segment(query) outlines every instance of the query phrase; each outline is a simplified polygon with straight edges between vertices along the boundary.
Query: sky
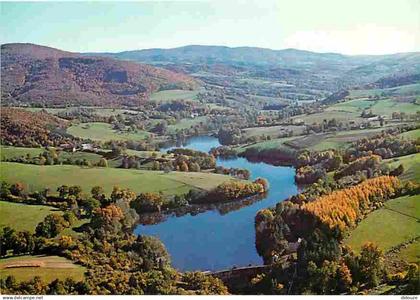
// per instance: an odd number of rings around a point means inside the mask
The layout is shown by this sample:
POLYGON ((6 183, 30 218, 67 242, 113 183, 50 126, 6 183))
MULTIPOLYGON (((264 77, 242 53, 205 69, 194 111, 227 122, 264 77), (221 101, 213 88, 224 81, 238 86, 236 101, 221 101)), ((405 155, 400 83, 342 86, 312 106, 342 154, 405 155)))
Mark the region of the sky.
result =
POLYGON ((150 48, 170 48, 188 45, 254 46, 275 49, 295 48, 319 52, 336 52, 346 54, 386 54, 390 53, 420 51, 420 0, 268 0, 232 1, 223 1, 190 1, 82 2, 1 2, 0 35, 0 43, 25 42, 49 46, 69 51, 82 52, 114 52, 150 48))

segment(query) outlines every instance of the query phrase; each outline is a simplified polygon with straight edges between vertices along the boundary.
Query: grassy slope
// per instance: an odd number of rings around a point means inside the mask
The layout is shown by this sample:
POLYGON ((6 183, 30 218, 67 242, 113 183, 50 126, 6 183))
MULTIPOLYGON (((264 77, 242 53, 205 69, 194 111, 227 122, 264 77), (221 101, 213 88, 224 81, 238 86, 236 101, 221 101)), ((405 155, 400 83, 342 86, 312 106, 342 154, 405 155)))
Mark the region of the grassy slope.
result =
POLYGON ((52 213, 57 213, 62 214, 62 212, 54 208, 49 206, 37 205, 31 205, 1 201, 0 202, 0 228, 4 227, 9 226, 13 228, 18 231, 27 230, 34 233, 36 225, 44 219, 48 215, 52 213))
POLYGON ((402 164, 404 168, 404 172, 400 177, 403 181, 410 180, 420 183, 420 153, 416 153, 418 154, 414 154, 400 157, 396 158, 390 159, 385 160, 385 162, 388 162, 391 169, 395 168, 402 164))
POLYGON ((403 242, 418 236, 420 232, 420 224, 418 221, 420 217, 420 195, 406 196, 390 200, 386 202, 385 207, 371 213, 363 220, 359 224, 351 233, 349 237, 344 242, 351 246, 354 250, 358 251, 363 244, 367 241, 375 242, 385 251, 403 242))
MULTIPOLYGON (((82 108, 87 108, 92 110, 94 114, 101 116, 109 117, 109 116, 127 113, 130 113, 134 114, 138 113, 137 111, 124 109, 109 108, 95 107, 84 106, 80 106, 81 109, 82 108)), ((48 113, 55 114, 55 115, 61 112, 71 112, 78 108, 80 107, 67 107, 69 108, 23 108, 28 111, 37 112, 42 110, 46 110, 48 113)))
POLYGON ((190 91, 186 90, 166 90, 162 91, 156 92, 152 94, 151 93, 150 100, 158 102, 164 102, 174 100, 196 100, 196 97, 199 91, 199 90, 190 91))
POLYGON ((420 129, 415 129, 417 130, 413 130, 405 132, 399 135, 401 137, 407 139, 413 139, 415 140, 420 138, 420 129))
POLYGON ((0 175, 1 179, 12 183, 20 181, 24 183, 30 191, 40 190, 48 186, 54 192, 58 186, 63 184, 70 185, 80 185, 85 192, 89 192, 92 187, 98 185, 102 186, 108 194, 112 191, 113 186, 117 185, 125 188, 129 188, 138 193, 143 192, 157 192, 161 191, 167 194, 179 194, 188 192, 191 188, 201 188, 210 189, 227 180, 232 180, 232 177, 209 173, 191 173, 173 172, 165 174, 161 171, 152 171, 132 170, 109 168, 84 168, 76 166, 65 165, 61 166, 42 166, 13 163, 2 163, 2 171, 0 175))
POLYGON ((36 276, 40 276, 45 282, 50 282, 58 278, 58 279, 63 280, 70 277, 77 281, 82 280, 84 276, 85 268, 81 266, 74 264, 69 260, 65 258, 57 256, 42 256, 22 256, 0 259, 0 277, 5 278, 10 275, 13 275, 19 281, 26 281, 31 279, 36 276), (6 268, 9 266, 15 265, 13 266, 26 265, 34 265, 34 267, 18 267, 6 268))
POLYGON ((299 149, 307 148, 307 149, 319 151, 334 148, 345 148, 358 139, 365 137, 374 136, 386 128, 374 128, 372 129, 343 131, 335 133, 314 134, 306 136, 299 136, 283 138, 274 139, 249 145, 241 146, 236 149, 240 152, 247 148, 253 147, 261 149, 270 149, 284 147, 299 149))
POLYGON ((186 118, 182 119, 177 123, 173 125, 169 125, 168 127, 168 131, 171 132, 175 132, 176 130, 187 129, 191 128, 191 127, 200 123, 201 122, 206 123, 207 119, 207 117, 205 116, 198 116, 200 117, 192 118, 186 118))
MULTIPOLYGON (((0 146, 1 158, 9 159, 13 158, 26 157, 27 154, 30 154, 31 158, 37 156, 47 150, 44 148, 26 148, 22 147, 4 146, 0 146)), ((98 162, 102 156, 98 154, 86 152, 68 152, 62 151, 57 154, 59 154, 59 158, 64 159, 70 158, 74 160, 81 159, 79 160, 86 159, 93 163, 98 162)))
POLYGON ((416 84, 412 84, 400 86, 392 88, 378 89, 373 89, 351 90, 350 93, 350 97, 355 98, 363 97, 376 96, 380 96, 384 93, 388 95, 410 95, 419 94, 420 92, 420 84, 418 83, 416 84))
POLYGON ((82 123, 75 125, 73 125, 67 129, 68 133, 76 137, 87 139, 106 141, 113 140, 142 140, 148 137, 150 135, 144 131, 140 131, 131 133, 127 132, 119 132, 112 129, 112 125, 107 123, 95 122, 90 123, 82 123))
POLYGON ((300 125, 292 126, 294 125, 289 126, 277 125, 279 126, 258 127, 247 128, 242 131, 244 131, 243 133, 248 137, 255 136, 259 136, 264 134, 273 137, 277 137, 278 135, 286 130, 292 130, 295 135, 303 134, 304 126, 298 126, 300 125))
POLYGON ((45 151, 45 149, 43 148, 30 148, 18 147, 0 146, 0 156, 3 160, 3 158, 8 159, 18 157, 25 156, 29 153, 31 157, 33 157, 37 156, 45 151))
POLYGON ((388 117, 391 117, 392 113, 395 112, 403 112, 407 114, 412 114, 420 110, 420 105, 411 103, 394 101, 390 99, 385 99, 387 100, 380 100, 376 102, 376 104, 371 107, 372 112, 377 115, 384 115, 388 117))
MULTIPOLYGON (((37 205, 31 205, 20 203, 15 203, 4 201, 0 201, 0 228, 8 226, 18 231, 27 230, 31 232, 35 232, 36 227, 48 214, 55 213, 62 214, 63 212, 54 208, 49 206, 37 205)), ((58 236, 67 235, 76 236, 80 234, 73 230, 79 227, 90 220, 86 219, 81 219, 83 220, 78 220, 73 224, 72 228, 67 228, 62 231, 58 236)))
POLYGON ((417 241, 413 243, 408 245, 407 247, 402 249, 399 254, 399 257, 409 263, 419 263, 420 261, 420 242, 418 239, 417 241))

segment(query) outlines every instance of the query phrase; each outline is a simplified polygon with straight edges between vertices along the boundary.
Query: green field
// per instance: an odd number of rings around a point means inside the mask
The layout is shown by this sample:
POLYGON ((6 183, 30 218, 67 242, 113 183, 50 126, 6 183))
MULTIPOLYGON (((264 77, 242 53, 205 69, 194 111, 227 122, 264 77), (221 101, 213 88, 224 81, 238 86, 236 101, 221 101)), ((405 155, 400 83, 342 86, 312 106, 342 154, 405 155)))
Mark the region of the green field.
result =
POLYGON ((320 151, 333 148, 334 149, 342 149, 346 148, 356 141, 362 138, 374 136, 387 128, 374 128, 372 129, 356 130, 340 131, 340 132, 324 134, 323 138, 316 139, 312 139, 313 142, 307 143, 303 140, 295 140, 296 145, 300 144, 311 150, 320 151))
POLYGON ((267 149, 277 149, 282 147, 291 148, 284 144, 285 142, 294 140, 300 137, 286 137, 284 138, 273 139, 271 140, 265 141, 252 144, 244 145, 236 148, 236 149, 239 153, 244 151, 248 148, 256 148, 260 150, 267 149))
POLYGON ((389 96, 389 95, 398 96, 419 95, 420 93, 420 84, 418 83, 416 84, 412 84, 395 87, 391 88, 379 89, 368 89, 354 90, 350 90, 350 98, 357 98, 373 96, 380 96, 384 95, 389 96))
POLYGON ((146 139, 150 134, 144 131, 131 132, 125 131, 123 132, 114 130, 111 124, 98 122, 92 122, 90 123, 82 123, 75 125, 70 126, 66 132, 76 137, 79 137, 84 139, 88 139, 100 141, 119 140, 141 140, 146 139))
POLYGON ((313 134, 305 136, 298 136, 274 139, 243 146, 237 148, 238 152, 243 152, 246 148, 273 149, 283 147, 291 149, 308 149, 318 151, 334 148, 335 149, 342 149, 348 147, 351 143, 364 137, 374 136, 386 128, 373 128, 374 129, 340 131, 335 133, 325 133, 313 134))
POLYGON ((375 104, 375 102, 371 100, 362 99, 358 99, 356 100, 352 100, 344 102, 337 103, 327 108, 326 111, 332 112, 335 111, 340 111, 352 113, 358 113, 359 117, 360 115, 364 109, 368 109, 375 104))
POLYGON ((37 156, 45 151, 45 148, 26 148, 22 147, 4 146, 0 145, 0 156, 2 160, 4 159, 8 159, 22 157, 23 155, 25 158, 28 153, 31 157, 33 157, 37 156))
POLYGON ((371 213, 363 220, 359 224, 350 234, 345 243, 355 250, 358 251, 363 244, 367 241, 375 242, 379 247, 385 251, 417 236, 420 234, 420 194, 413 196, 406 196, 390 200, 386 203, 384 207, 371 213))
POLYGON ((376 104, 371 107, 372 113, 377 115, 381 115, 389 117, 391 117, 393 112, 403 112, 407 114, 414 114, 418 111, 420 111, 420 105, 418 104, 411 103, 405 102, 400 102, 389 99, 384 99, 386 100, 380 100, 376 102, 376 104))
POLYGON ((63 112, 67 112, 69 113, 74 111, 79 108, 84 108, 92 110, 92 113, 96 114, 96 115, 108 117, 114 115, 129 113, 132 114, 136 114, 139 112, 132 110, 125 109, 109 108, 96 107, 88 106, 77 106, 79 107, 57 108, 22 108, 24 109, 33 112, 38 112, 44 110, 48 112, 49 113, 56 115, 59 113, 63 112))
MULTIPOLYGON (((44 148, 30 148, 7 146, 0 146, 0 150, 1 154, 0 156, 2 160, 22 157, 26 157, 28 153, 31 157, 35 157, 47 150, 44 148)), ((77 160, 81 160, 85 159, 93 163, 97 163, 102 157, 101 155, 93 153, 85 152, 72 152, 60 151, 58 153, 58 157, 63 160, 68 159, 77 160)))
POLYGON ((410 180, 420 183, 420 153, 416 153, 416 154, 409 155, 396 158, 395 158, 384 160, 384 162, 389 163, 389 168, 393 169, 397 167, 401 164, 402 164, 404 168, 404 172, 403 173, 400 177, 403 181, 410 180))
MULTIPOLYGON (((35 229, 38 224, 43 221, 46 216, 52 213, 62 214, 63 212, 55 208, 50 206, 38 205, 32 205, 21 203, 16 203, 4 201, 0 201, 0 228, 8 226, 18 231, 26 230, 31 232, 35 232, 35 229)), ((87 219, 82 219, 76 221, 71 228, 65 228, 58 236, 67 235, 75 236, 79 234, 73 230, 90 221, 87 219)))
POLYGON ((32 205, 2 201, 0 201, 0 228, 4 227, 9 226, 13 228, 18 231, 27 230, 34 233, 36 225, 45 219, 46 216, 52 213, 57 213, 62 214, 62 211, 61 211, 49 206, 37 205, 32 205))
POLYGON ((420 241, 418 240, 417 240, 401 250, 399 254, 399 257, 409 263, 420 263, 420 241))
POLYGON ((303 133, 304 127, 305 126, 293 125, 287 126, 279 125, 277 126, 259 127, 255 127, 243 129, 243 133, 248 137, 255 136, 268 135, 272 137, 273 138, 277 138, 280 134, 285 132, 287 130, 292 130, 294 135, 299 135, 303 133))
POLYGON ((179 120, 176 124, 170 125, 168 127, 168 132, 174 132, 177 130, 188 129, 195 125, 202 123, 206 123, 207 119, 207 117, 205 116, 198 116, 200 117, 190 118, 186 118, 179 120))
POLYGON ((405 132, 401 134, 399 134, 399 137, 403 137, 402 138, 415 140, 420 138, 420 129, 415 129, 417 130, 413 130, 405 132))
POLYGON ((200 90, 192 90, 194 91, 186 90, 166 90, 162 91, 156 92, 152 94, 151 93, 150 100, 158 102, 164 102, 174 100, 196 100, 197 98, 197 94, 198 94, 200 90))
POLYGON ((162 192, 166 194, 180 194, 188 192, 191 188, 210 189, 228 180, 232 180, 232 177, 228 176, 211 173, 195 173, 171 172, 166 174, 162 171, 148 171, 129 169, 103 168, 91 168, 67 165, 42 166, 3 162, 1 165, 2 171, 0 175, 1 179, 11 183, 18 182, 23 182, 29 191, 43 190, 46 186, 54 192, 58 186, 65 184, 68 185, 80 185, 84 192, 89 193, 92 187, 98 185, 102 186, 108 194, 112 191, 113 186, 119 186, 125 188, 129 188, 137 193, 144 192, 162 192))
POLYGON ((36 276, 40 276, 43 281, 48 283, 56 279, 64 280, 67 278, 72 278, 77 281, 84 279, 85 268, 79 265, 74 264, 69 260, 65 258, 57 256, 45 256, 39 255, 37 256, 22 256, 0 259, 0 277, 3 279, 10 275, 14 276, 17 281, 27 281, 36 276))

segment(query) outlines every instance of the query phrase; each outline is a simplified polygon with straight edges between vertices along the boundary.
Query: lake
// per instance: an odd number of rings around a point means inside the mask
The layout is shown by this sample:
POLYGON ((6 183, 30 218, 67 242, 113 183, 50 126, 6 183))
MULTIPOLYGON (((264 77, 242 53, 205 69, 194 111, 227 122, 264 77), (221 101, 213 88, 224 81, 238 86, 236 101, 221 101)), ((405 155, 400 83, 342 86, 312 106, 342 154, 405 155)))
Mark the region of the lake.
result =
MULTIPOLYGON (((193 216, 189 214, 179 217, 171 216, 161 223, 153 225, 138 225, 134 232, 138 234, 157 236, 164 244, 171 256, 173 266, 181 271, 206 270, 220 270, 243 266, 261 264, 262 260, 257 253, 255 247, 255 238, 254 219, 257 212, 263 208, 270 207, 292 195, 297 193, 298 189, 294 181, 295 169, 291 167, 275 166, 264 163, 253 163, 244 158, 236 158, 232 159, 217 159, 217 165, 228 167, 248 169, 251 173, 251 179, 262 177, 267 179, 269 183, 269 191, 263 199, 229 212, 222 214, 216 209, 206 211, 193 216)), ((189 138, 182 147, 207 152, 213 147, 220 146, 217 138, 205 136, 189 138)), ((166 151, 172 148, 162 148, 161 151, 166 151)))

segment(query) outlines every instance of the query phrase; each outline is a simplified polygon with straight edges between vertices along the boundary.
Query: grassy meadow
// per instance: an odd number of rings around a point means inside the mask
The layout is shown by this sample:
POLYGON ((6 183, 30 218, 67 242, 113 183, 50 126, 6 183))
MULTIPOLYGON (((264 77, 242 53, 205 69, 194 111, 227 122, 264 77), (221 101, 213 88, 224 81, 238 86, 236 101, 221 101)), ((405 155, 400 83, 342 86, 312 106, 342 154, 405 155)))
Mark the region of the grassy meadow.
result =
POLYGON ((195 125, 196 125, 202 122, 202 123, 206 123, 207 119, 207 117, 205 116, 198 116, 200 117, 190 118, 184 118, 180 120, 175 124, 171 125, 168 126, 168 132, 176 132, 177 130, 188 129, 195 125))
POLYGON ((211 173, 195 173, 171 172, 166 174, 162 171, 155 171, 127 169, 107 168, 91 168, 68 165, 64 165, 42 166, 3 162, 2 165, 1 179, 11 183, 18 182, 22 182, 29 191, 38 191, 47 187, 54 191, 62 184, 71 185, 80 185, 84 192, 89 193, 93 186, 99 185, 104 188, 106 193, 110 193, 115 185, 125 188, 129 188, 137 193, 146 192, 162 192, 165 194, 183 194, 194 188, 203 189, 211 189, 228 180, 232 180, 232 177, 211 173))
POLYGON ((200 90, 192 90, 194 91, 186 90, 165 90, 157 92, 151 94, 150 99, 150 100, 158 102, 165 102, 175 100, 196 100, 197 98, 197 94, 198 94, 200 90))
POLYGON ((29 148, 21 147, 5 146, 1 145, 0 148, 0 156, 2 160, 7 159, 17 158, 22 156, 25 157, 29 154, 32 157, 38 156, 38 155, 43 153, 46 150, 43 148, 29 148))
POLYGON ((37 224, 44 220, 47 215, 54 213, 62 214, 63 212, 50 206, 36 205, 32 205, 2 201, 0 201, 0 228, 4 227, 9 226, 13 228, 18 231, 26 230, 31 232, 35 232, 35 228, 37 224))
POLYGON ((390 200, 385 203, 385 206, 373 212, 360 222, 357 227, 353 230, 345 241, 354 251, 359 251, 361 246, 367 241, 375 242, 382 250, 386 251, 394 247, 419 235, 420 229, 420 194, 413 196, 405 196, 390 200))
POLYGON ((420 129, 415 129, 417 130, 413 130, 402 133, 398 136, 406 139, 410 139, 415 140, 420 138, 420 129))
POLYGON ((137 130, 139 131, 133 132, 123 131, 118 131, 113 129, 111 124, 98 122, 91 122, 89 123, 82 123, 70 126, 66 132, 76 137, 79 137, 85 139, 89 139, 98 141, 121 140, 141 140, 145 139, 149 136, 148 132, 137 130))
MULTIPOLYGON (((0 146, 0 156, 2 160, 7 159, 11 159, 16 158, 25 157, 29 154, 30 157, 35 157, 47 150, 44 148, 30 148, 7 146, 0 146)), ((80 160, 86 159, 92 163, 97 163, 103 157, 100 155, 95 153, 83 152, 77 151, 79 152, 74 152, 58 151, 58 158, 65 160, 65 159, 80 160)))
POLYGON ((377 89, 368 89, 350 90, 350 94, 349 97, 351 98, 355 98, 379 96, 385 95, 402 96, 416 95, 420 94, 420 83, 415 83, 417 84, 411 84, 399 86, 391 88, 377 89))
POLYGON ((401 164, 403 165, 404 169, 404 171, 402 175, 400 175, 400 179, 404 181, 410 180, 413 181, 420 183, 420 153, 415 153, 417 154, 413 154, 396 158, 393 158, 385 160, 386 163, 388 163, 390 168, 393 169, 397 167, 401 164))
POLYGON ((50 256, 38 255, 36 256, 20 256, 0 259, 0 277, 5 278, 10 275, 14 276, 17 281, 26 281, 32 279, 36 276, 40 276, 42 280, 48 283, 56 279, 64 280, 67 278, 71 278, 77 281, 83 280, 86 269, 83 266, 77 265, 65 258, 57 256, 50 256))

